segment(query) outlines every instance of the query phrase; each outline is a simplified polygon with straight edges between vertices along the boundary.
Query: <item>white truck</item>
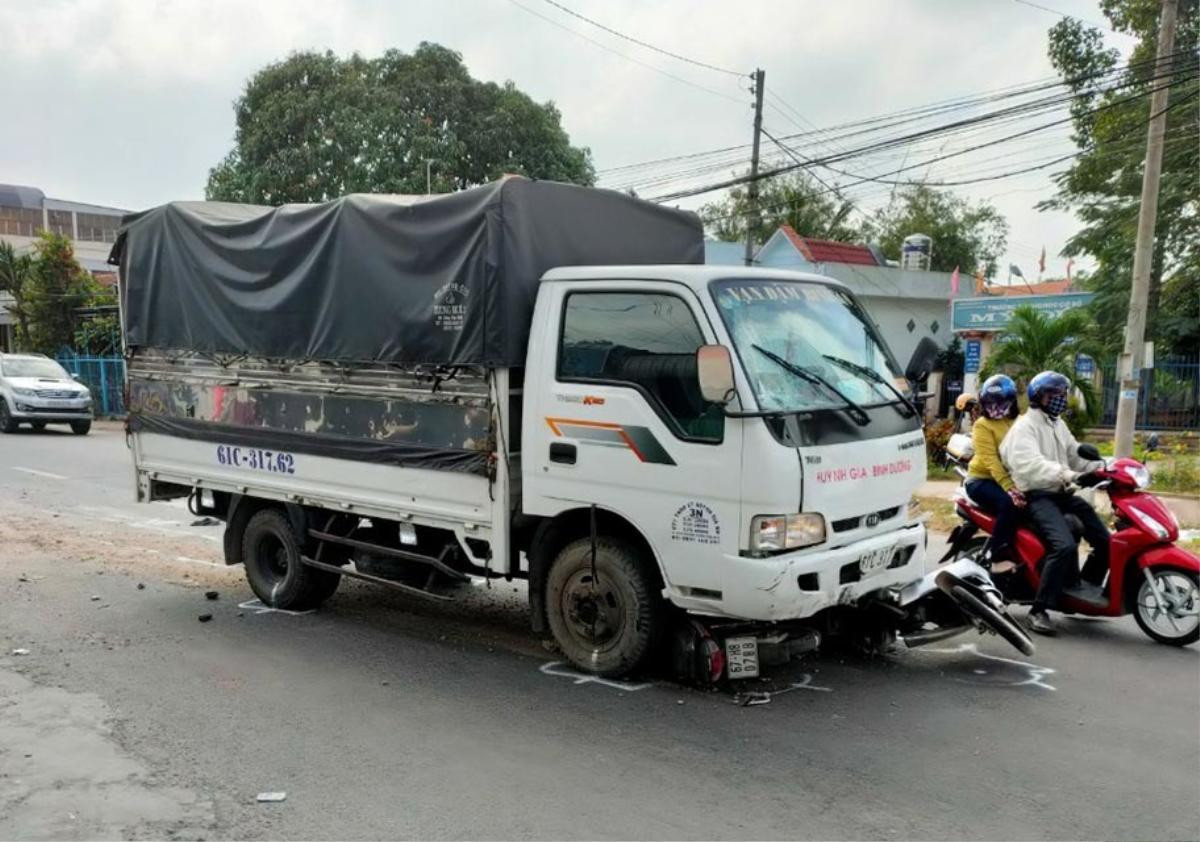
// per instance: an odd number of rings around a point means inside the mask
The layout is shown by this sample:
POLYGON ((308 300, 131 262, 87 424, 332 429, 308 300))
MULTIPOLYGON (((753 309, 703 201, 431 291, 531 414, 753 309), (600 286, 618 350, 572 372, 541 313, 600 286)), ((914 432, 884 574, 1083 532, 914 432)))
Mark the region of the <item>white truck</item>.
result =
MULTIPOLYGON (((925 477, 925 443, 919 415, 906 395, 911 388, 866 313, 842 284, 811 274, 702 265, 701 229, 694 217, 607 192, 515 179, 428 201, 359 195, 324 205, 272 209, 201 203, 174 203, 127 220, 112 259, 120 265, 128 361, 129 425, 138 500, 189 497, 194 511, 225 520, 225 559, 244 565, 251 587, 264 604, 310 609, 330 597, 346 574, 433 599, 453 598, 453 582, 475 577, 527 578, 533 628, 549 632, 572 664, 598 675, 623 675, 642 664, 682 617, 700 619, 685 653, 705 679, 754 675, 758 668, 758 643, 825 627, 868 603, 920 638, 934 626, 899 595, 925 574, 926 532, 909 514, 909 499, 925 477)), ((962 614, 943 610, 931 634, 941 636, 970 626, 962 614)))

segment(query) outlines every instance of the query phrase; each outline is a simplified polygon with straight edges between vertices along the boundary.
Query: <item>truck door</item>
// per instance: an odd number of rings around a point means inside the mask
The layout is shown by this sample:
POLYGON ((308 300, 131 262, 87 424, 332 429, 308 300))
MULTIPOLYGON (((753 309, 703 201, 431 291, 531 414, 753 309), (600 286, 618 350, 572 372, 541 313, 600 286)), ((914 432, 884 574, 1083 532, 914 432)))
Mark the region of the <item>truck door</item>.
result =
POLYGON ((526 512, 547 515, 594 504, 623 516, 641 531, 662 561, 668 584, 691 596, 721 590, 721 554, 738 552, 740 511, 741 427, 700 396, 695 365, 696 348, 716 341, 715 333, 694 292, 685 285, 666 282, 582 282, 544 284, 535 319, 535 338, 541 337, 527 374, 523 467, 523 498, 526 512), (536 388, 528 377, 537 368, 536 388))

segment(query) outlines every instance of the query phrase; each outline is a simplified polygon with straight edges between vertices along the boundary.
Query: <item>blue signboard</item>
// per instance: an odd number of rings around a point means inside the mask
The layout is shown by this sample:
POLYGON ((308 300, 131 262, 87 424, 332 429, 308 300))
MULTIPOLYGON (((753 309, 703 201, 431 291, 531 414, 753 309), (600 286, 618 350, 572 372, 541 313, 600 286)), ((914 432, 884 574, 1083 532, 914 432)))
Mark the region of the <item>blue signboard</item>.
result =
POLYGON ((997 331, 1006 327, 1014 310, 1021 306, 1031 306, 1035 309, 1053 316, 1059 315, 1063 312, 1085 305, 1094 297, 1094 293, 1069 293, 1056 295, 1034 295, 956 299, 952 301, 952 330, 957 331, 997 331))
POLYGON ((975 339, 970 339, 965 342, 964 350, 965 358, 964 369, 965 373, 976 373, 980 370, 981 356, 981 340, 975 339))
POLYGON ((1095 372, 1095 361, 1090 356, 1083 354, 1077 354, 1075 361, 1075 371, 1078 376, 1089 377, 1093 376, 1095 372))

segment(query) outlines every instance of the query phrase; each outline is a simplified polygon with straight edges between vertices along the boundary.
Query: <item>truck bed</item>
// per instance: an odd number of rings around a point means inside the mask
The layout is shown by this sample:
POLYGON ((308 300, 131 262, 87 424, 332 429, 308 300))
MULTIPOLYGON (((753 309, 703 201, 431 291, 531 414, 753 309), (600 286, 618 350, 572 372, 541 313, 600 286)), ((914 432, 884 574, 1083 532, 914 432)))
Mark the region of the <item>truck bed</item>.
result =
POLYGON ((140 500, 172 495, 184 488, 245 494, 363 515, 399 519, 474 532, 490 530, 496 517, 496 501, 508 500, 507 487, 494 488, 497 476, 491 418, 496 382, 507 382, 484 369, 404 369, 383 365, 348 366, 139 352, 129 361, 128 378, 131 439, 140 500))

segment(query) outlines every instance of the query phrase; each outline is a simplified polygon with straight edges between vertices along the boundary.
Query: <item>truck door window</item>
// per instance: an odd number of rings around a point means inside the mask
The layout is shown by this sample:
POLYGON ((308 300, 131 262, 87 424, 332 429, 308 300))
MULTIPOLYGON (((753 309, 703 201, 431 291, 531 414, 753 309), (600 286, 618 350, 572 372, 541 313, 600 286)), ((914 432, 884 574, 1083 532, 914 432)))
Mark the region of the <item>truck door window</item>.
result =
POLYGON ((558 378, 563 381, 594 382, 631 386, 639 390, 679 438, 718 443, 723 438, 724 418, 720 408, 706 403, 700 393, 694 352, 706 342, 690 308, 681 298, 670 294, 625 292, 570 293, 566 301, 558 360, 558 378))

